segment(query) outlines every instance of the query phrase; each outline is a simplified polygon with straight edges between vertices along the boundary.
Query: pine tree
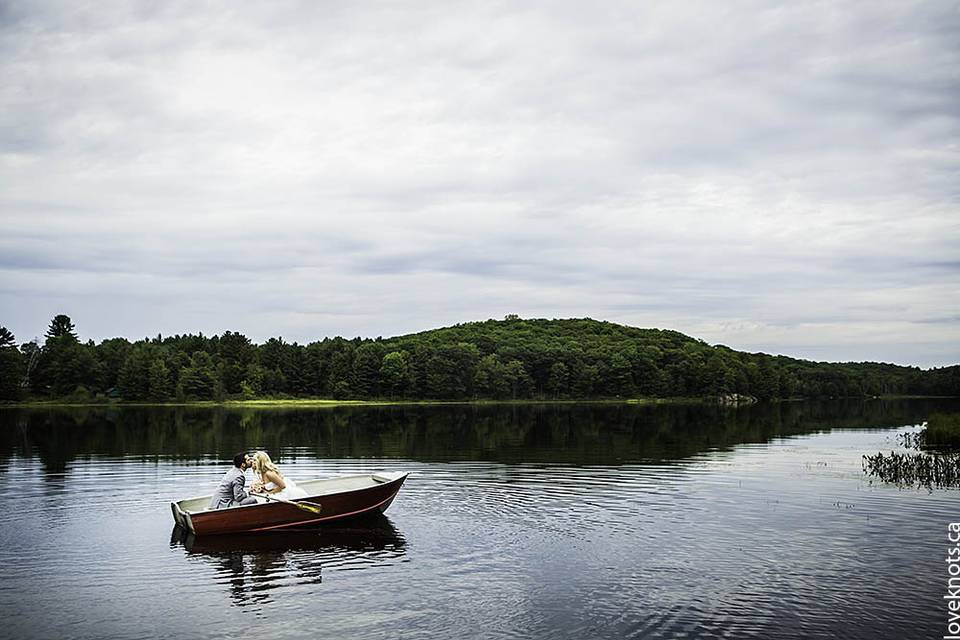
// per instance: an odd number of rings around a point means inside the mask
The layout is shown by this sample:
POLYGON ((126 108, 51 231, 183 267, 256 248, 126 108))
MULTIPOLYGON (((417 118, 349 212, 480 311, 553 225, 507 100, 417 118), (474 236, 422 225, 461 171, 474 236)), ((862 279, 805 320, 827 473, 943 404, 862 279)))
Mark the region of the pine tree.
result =
POLYGON ((61 314, 53 318, 45 335, 48 341, 53 338, 68 337, 72 338, 74 341, 78 340, 74 325, 69 316, 61 314))
POLYGON ((207 352, 199 351, 192 356, 190 366, 184 368, 181 372, 178 387, 178 395, 187 398, 203 400, 213 399, 217 390, 217 382, 211 357, 207 352))
POLYGON ((15 338, 13 334, 5 327, 0 326, 0 348, 15 347, 15 338))
POLYGON ((10 401, 19 399, 21 392, 20 384, 23 377, 23 369, 24 365, 22 353, 16 348, 14 335, 4 327, 0 327, 0 401, 10 401))
POLYGON ((149 388, 148 395, 151 400, 160 401, 164 401, 169 399, 173 392, 173 387, 170 372, 162 358, 157 358, 150 364, 149 375, 149 388))
POLYGON ((379 346, 374 343, 366 343, 356 349, 353 363, 351 388, 356 397, 361 398, 375 397, 378 393, 379 372, 382 365, 381 352, 379 346))

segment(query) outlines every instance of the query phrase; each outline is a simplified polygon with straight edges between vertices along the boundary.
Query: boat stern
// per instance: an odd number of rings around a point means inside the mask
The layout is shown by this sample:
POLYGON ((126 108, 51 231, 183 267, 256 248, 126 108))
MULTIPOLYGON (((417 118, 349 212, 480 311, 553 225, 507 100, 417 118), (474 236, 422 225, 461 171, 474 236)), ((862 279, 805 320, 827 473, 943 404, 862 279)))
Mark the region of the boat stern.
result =
POLYGON ((171 508, 174 519, 177 525, 191 532, 194 532, 194 528, 192 520, 189 513, 183 510, 177 502, 171 502, 171 508))

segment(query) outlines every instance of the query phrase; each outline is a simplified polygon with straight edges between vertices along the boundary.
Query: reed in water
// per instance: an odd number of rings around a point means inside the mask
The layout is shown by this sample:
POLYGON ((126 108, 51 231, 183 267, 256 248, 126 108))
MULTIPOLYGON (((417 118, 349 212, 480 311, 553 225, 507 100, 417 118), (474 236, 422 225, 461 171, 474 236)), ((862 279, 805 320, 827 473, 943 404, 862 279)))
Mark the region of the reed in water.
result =
POLYGON ((871 456, 863 455, 863 468, 866 473, 882 480, 900 485, 915 485, 942 488, 960 486, 960 438, 960 414, 934 414, 921 432, 901 434, 898 438, 905 448, 920 450, 916 452, 897 453, 892 450, 888 456, 881 452, 871 456))
POLYGON ((871 456, 863 455, 863 467, 865 472, 882 480, 900 485, 913 485, 942 488, 960 486, 960 454, 900 453, 891 451, 888 456, 881 452, 871 456))

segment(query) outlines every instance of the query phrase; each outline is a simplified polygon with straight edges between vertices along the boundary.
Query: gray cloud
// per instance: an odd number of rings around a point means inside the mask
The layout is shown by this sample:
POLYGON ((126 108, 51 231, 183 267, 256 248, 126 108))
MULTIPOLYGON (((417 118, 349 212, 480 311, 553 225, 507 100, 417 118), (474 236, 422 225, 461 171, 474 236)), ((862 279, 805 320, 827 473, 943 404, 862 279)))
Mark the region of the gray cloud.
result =
POLYGON ((275 334, 303 341, 330 335, 388 335, 509 313, 544 317, 589 316, 643 326, 672 328, 737 348, 829 359, 869 359, 928 365, 960 361, 958 228, 960 13, 948 3, 620 3, 345 5, 306 3, 54 3, 0 4, 0 320, 24 340, 41 333, 53 313, 69 312, 87 337, 239 329, 259 340, 275 334))

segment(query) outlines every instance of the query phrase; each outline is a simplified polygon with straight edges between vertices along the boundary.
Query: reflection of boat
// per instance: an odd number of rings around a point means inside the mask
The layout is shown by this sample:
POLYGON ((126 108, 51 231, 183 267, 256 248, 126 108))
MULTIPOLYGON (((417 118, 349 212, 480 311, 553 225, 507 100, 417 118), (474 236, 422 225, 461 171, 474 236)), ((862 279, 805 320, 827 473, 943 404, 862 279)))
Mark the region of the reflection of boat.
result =
POLYGON ((212 568, 216 574, 217 582, 227 586, 235 603, 241 606, 258 605, 283 592, 293 592, 302 585, 323 583, 321 572, 326 569, 373 567, 394 562, 405 554, 405 540, 385 515, 378 512, 371 515, 308 529, 278 530, 261 533, 232 534, 198 537, 177 525, 171 535, 171 548, 183 547, 187 559, 212 568))
POLYGON ((317 525, 385 511, 393 501, 407 476, 407 473, 378 474, 343 476, 330 479, 309 481, 297 484, 308 493, 303 501, 320 507, 319 513, 303 509, 288 503, 272 502, 207 511, 211 496, 197 497, 170 503, 175 522, 195 535, 228 534, 265 531, 317 525))

